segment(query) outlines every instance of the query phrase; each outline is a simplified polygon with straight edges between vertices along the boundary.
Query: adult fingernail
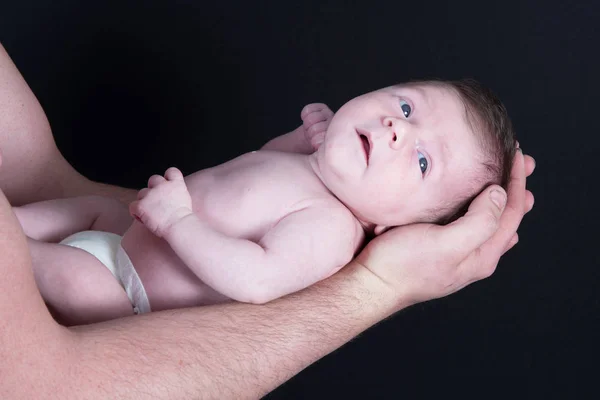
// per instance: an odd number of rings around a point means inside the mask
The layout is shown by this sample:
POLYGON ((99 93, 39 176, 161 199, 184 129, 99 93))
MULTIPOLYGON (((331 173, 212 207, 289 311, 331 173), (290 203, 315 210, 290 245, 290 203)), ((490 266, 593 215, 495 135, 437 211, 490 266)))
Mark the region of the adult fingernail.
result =
POLYGON ((516 148, 520 148, 520 145, 518 141, 516 141, 516 148))
POLYGON ((506 202, 506 196, 504 193, 497 190, 492 190, 490 193, 490 197, 491 199, 497 207, 501 210, 503 209, 506 202))

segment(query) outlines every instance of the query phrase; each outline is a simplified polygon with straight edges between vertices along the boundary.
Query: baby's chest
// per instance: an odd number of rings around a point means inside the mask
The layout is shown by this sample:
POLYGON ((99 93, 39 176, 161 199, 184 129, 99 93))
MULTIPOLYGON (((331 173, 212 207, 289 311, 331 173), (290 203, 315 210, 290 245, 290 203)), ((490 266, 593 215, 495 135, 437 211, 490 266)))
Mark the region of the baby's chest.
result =
POLYGON ((260 240, 269 229, 273 226, 283 217, 293 211, 294 206, 310 199, 311 195, 303 189, 302 185, 294 184, 294 179, 281 171, 277 173, 269 173, 259 168, 238 169, 216 179, 207 180, 206 185, 195 187, 192 196, 196 213, 211 224, 214 228, 227 235, 256 241, 260 240))

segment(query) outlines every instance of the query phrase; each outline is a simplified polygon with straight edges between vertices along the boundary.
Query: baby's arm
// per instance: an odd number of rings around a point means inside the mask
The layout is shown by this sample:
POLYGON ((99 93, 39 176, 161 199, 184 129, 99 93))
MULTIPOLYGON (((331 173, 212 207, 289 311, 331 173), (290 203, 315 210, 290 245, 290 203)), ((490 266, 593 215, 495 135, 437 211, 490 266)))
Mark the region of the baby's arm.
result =
POLYGON ((323 141, 325 133, 334 114, 327 105, 320 103, 314 103, 304 107, 301 113, 302 125, 293 131, 275 138, 264 145, 260 150, 270 150, 306 154, 310 154, 317 150, 320 145, 323 141))
POLYGON ((177 222, 166 232, 164 237, 178 256, 202 281, 223 294, 237 301, 262 304, 307 287, 333 274, 352 259, 358 237, 355 224, 348 212, 338 207, 315 207, 301 210, 291 214, 284 218, 257 243, 247 240, 228 237, 214 230, 196 215, 191 213, 177 222))
POLYGON ((74 233, 85 230, 100 230, 123 235, 133 221, 126 207, 119 201, 112 198, 100 196, 83 196, 78 197, 55 199, 33 203, 18 207, 13 207, 13 211, 17 217, 25 234, 32 239, 48 242, 57 242, 74 233))
POLYGON ((163 177, 156 175, 150 178, 149 187, 140 192, 140 200, 131 204, 131 212, 155 234, 165 239, 180 258, 203 282, 225 295, 237 301, 253 303, 264 303, 309 286, 331 275, 351 260, 361 237, 359 228, 350 212, 334 203, 302 209, 283 218, 257 243, 247 240, 229 237, 213 229, 192 212, 191 201, 180 171, 171 167, 163 177))

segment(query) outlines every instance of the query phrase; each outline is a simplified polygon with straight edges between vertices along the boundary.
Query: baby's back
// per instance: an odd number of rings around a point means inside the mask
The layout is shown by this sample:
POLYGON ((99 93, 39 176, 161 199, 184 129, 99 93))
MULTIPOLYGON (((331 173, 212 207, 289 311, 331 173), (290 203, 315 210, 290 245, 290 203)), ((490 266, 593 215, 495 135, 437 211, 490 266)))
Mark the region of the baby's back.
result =
MULTIPOLYGON (((259 151, 245 154, 221 165, 194 173, 186 177, 186 182, 193 201, 194 212, 214 229, 228 236, 257 242, 285 216, 308 207, 330 206, 346 208, 333 197, 311 169, 307 156, 298 154, 266 151, 259 151)), ((228 299, 201 282, 179 259, 166 242, 154 236, 136 221, 124 236, 123 246, 135 265, 148 293, 153 310, 213 303, 228 299)), ((198 245, 202 245, 202 239, 198 237, 198 245)))

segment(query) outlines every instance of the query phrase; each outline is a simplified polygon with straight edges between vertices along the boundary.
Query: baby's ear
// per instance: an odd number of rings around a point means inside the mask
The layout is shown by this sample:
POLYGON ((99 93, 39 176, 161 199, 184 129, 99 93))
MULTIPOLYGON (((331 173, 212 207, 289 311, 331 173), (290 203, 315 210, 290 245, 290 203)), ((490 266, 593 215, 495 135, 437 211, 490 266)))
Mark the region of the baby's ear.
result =
POLYGON ((390 229, 391 227, 379 225, 378 225, 374 228, 374 232, 375 236, 378 236, 390 229))

